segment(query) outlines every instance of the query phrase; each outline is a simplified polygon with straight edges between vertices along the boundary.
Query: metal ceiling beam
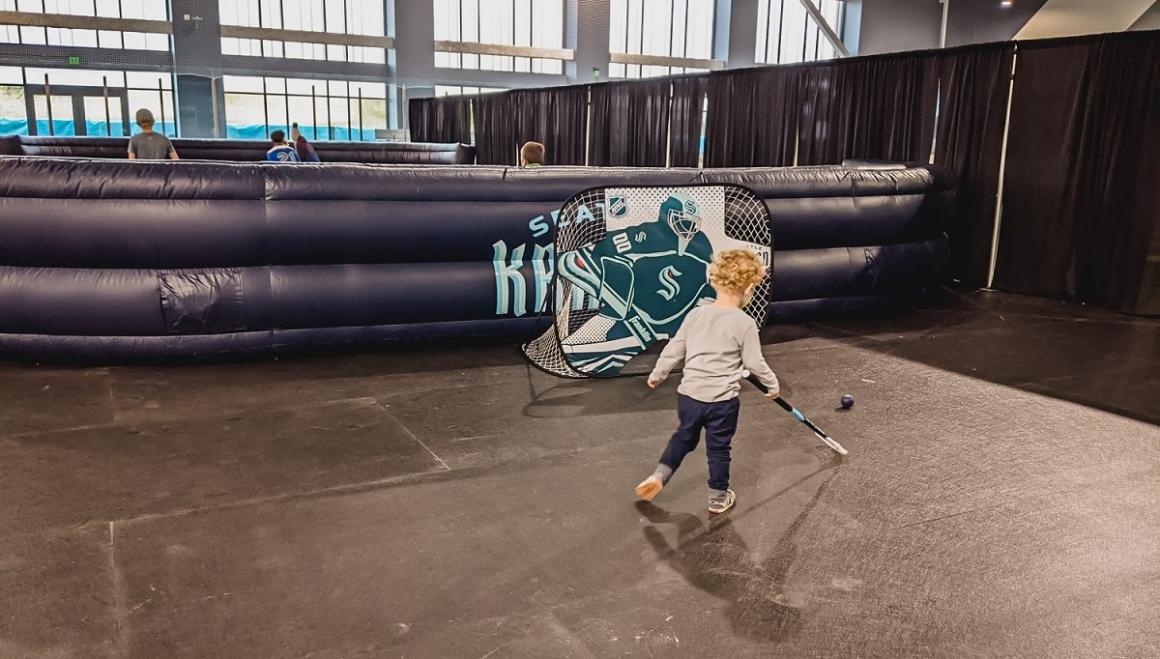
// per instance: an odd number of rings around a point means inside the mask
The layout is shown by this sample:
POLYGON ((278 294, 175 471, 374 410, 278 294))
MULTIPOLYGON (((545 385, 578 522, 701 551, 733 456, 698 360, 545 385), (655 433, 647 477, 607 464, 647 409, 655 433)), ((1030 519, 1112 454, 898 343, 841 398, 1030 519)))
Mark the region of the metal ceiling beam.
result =
POLYGON ((813 18, 822 32, 841 57, 849 57, 850 53, 836 32, 821 13, 817 6, 810 0, 798 0, 799 2, 813 18))
POLYGON ((63 14, 47 14, 12 11, 0 11, 0 24, 42 27, 118 31, 134 31, 138 32, 171 34, 173 30, 171 22, 165 21, 69 15, 63 14))

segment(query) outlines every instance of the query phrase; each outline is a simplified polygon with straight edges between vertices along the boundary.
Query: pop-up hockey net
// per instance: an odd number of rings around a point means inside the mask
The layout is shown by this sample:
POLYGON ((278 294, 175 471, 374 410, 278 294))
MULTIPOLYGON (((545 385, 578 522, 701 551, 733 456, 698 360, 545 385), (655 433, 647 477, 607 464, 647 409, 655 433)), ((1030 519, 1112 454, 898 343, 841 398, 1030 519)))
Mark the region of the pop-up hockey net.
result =
MULTIPOLYGON (((768 267, 772 262, 772 236, 767 208, 762 200, 747 188, 731 185, 700 185, 696 186, 592 188, 576 194, 566 202, 559 213, 554 238, 554 270, 549 298, 553 306, 546 312, 534 338, 522 347, 526 356, 536 367, 563 377, 580 378, 625 376, 625 367, 640 354, 656 354, 658 345, 673 336, 688 313, 698 305, 713 300, 714 293, 708 282, 708 268, 714 253, 731 249, 749 249, 758 255, 768 267)), ((772 281, 768 274, 745 309, 760 327, 765 323, 772 281)))

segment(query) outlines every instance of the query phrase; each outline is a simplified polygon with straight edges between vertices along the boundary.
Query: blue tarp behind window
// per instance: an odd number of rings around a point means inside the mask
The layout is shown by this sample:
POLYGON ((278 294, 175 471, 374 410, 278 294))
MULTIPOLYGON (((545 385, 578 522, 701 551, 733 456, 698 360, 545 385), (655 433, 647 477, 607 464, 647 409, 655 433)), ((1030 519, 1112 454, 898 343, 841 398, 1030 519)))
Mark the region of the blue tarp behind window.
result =
MULTIPOLYGON (((334 127, 332 139, 328 127, 301 126, 300 130, 307 139, 313 141, 323 141, 327 140, 342 141, 375 141, 375 129, 364 129, 360 132, 358 128, 334 127)), ((264 125, 243 125, 227 124, 227 138, 232 139, 261 140, 267 140, 269 135, 264 125)), ((287 131, 285 126, 270 125, 270 132, 277 130, 287 131)))
MULTIPOLYGON (((267 140, 268 134, 264 125, 231 125, 226 126, 228 139, 267 140)), ((375 141, 375 129, 364 129, 360 132, 358 128, 334 127, 333 132, 333 141, 375 141)), ((27 120, 0 118, 0 136, 29 134, 27 120)), ((300 129, 306 137, 313 141, 331 140, 329 128, 305 126, 300 129)), ((76 136, 76 127, 74 121, 54 120, 54 134, 58 136, 76 136)), ((88 136, 109 136, 107 124, 103 121, 90 121, 85 123, 88 136)), ((163 129, 159 122, 154 129, 172 136, 176 133, 176 126, 171 122, 166 122, 163 129)), ((48 120, 37 120, 37 135, 50 135, 48 120)), ((122 123, 112 122, 112 136, 124 136, 122 123)), ((130 124, 131 134, 137 134, 141 129, 134 124, 130 124)), ((272 125, 271 131, 280 128, 272 125)))
POLYGON ((22 119, 16 119, 0 118, 0 136, 25 135, 29 134, 27 121, 22 119))
MULTIPOLYGON (((49 124, 48 119, 36 121, 37 134, 43 136, 51 135, 62 136, 73 136, 77 135, 75 122, 71 120, 53 120, 53 131, 49 131, 49 124)), ((21 135, 30 135, 28 121, 21 119, 0 118, 0 136, 21 135)), ((87 136, 110 136, 109 125, 103 121, 86 121, 87 136)), ((158 123, 154 130, 162 131, 171 136, 176 133, 176 125, 171 122, 166 122, 163 127, 158 123)), ((112 131, 111 136, 118 137, 125 136, 123 124, 113 121, 111 125, 112 131)), ((140 128, 135 125, 131 125, 132 134, 140 133, 140 128)))

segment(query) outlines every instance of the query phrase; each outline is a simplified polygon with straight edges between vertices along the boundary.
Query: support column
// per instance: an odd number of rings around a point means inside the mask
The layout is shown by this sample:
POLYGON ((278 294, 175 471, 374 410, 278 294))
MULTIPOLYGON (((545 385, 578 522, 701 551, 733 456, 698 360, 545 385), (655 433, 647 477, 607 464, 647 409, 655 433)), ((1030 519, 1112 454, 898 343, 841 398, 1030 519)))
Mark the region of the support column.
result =
POLYGON ((586 83, 596 81, 593 69, 599 69, 599 81, 608 80, 609 60, 609 47, 611 10, 609 0, 567 0, 565 15, 565 47, 575 49, 575 60, 565 66, 565 72, 569 83, 586 83))
POLYGON ((434 80, 438 78, 434 63, 434 3, 429 1, 418 2, 407 0, 393 1, 392 24, 401 27, 393 33, 395 45, 392 64, 395 80, 399 87, 398 126, 409 130, 409 100, 413 98, 423 98, 435 96, 434 80))
POLYGON ((726 60, 726 68, 739 68, 755 66, 756 62, 758 0, 722 0, 718 1, 714 58, 726 60))
POLYGON ((222 67, 220 19, 217 0, 171 0, 173 30, 174 65, 178 124, 181 137, 225 138, 224 95, 222 91, 221 77, 222 67))
POLYGON ((393 23, 400 28, 394 32, 394 75, 399 84, 406 88, 408 97, 430 96, 434 94, 434 86, 431 81, 439 78, 434 63, 434 3, 429 1, 399 0, 394 2, 393 23))

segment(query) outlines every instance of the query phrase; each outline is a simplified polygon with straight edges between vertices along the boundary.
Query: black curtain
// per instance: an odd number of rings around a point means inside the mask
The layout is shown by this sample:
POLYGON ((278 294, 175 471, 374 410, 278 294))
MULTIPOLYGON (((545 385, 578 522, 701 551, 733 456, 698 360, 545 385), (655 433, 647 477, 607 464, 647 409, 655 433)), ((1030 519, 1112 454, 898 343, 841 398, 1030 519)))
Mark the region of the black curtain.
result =
POLYGON ((939 57, 939 108, 937 133, 935 141, 935 162, 955 173, 958 181, 955 215, 951 223, 952 272, 964 282, 979 286, 987 285, 996 210, 1000 163, 1014 45, 1003 43, 946 52, 939 57))
POLYGON ((473 121, 477 151, 477 163, 482 164, 491 164, 514 165, 518 164, 517 153, 519 132, 510 93, 500 93, 482 94, 476 97, 473 121))
POLYGON ((922 53, 869 57, 802 68, 800 134, 798 164, 837 164, 848 158, 860 158, 928 162, 934 131, 934 115, 937 92, 937 53, 922 53))
POLYGON ((797 128, 800 113, 799 86, 803 69, 796 67, 772 67, 711 74, 707 82, 708 110, 706 122, 705 167, 785 166, 793 164, 797 128))
POLYGON ((477 96, 474 117, 478 163, 487 164, 518 165, 518 149, 526 141, 542 142, 545 146, 545 163, 556 165, 582 165, 584 161, 587 105, 587 85, 533 90, 521 90, 477 96))
POLYGON ((544 143, 546 150, 545 164, 560 165, 584 165, 588 86, 571 86, 526 92, 515 92, 520 129, 519 142, 534 141, 544 143))
POLYGON ((409 100, 409 127, 412 141, 419 142, 452 143, 471 143, 470 109, 471 97, 457 96, 413 99, 409 100))
POLYGON ((704 76, 677 78, 672 79, 672 100, 670 110, 670 167, 698 167, 700 158, 701 134, 703 121, 706 80, 704 76))
POLYGON ((591 140, 589 164, 595 166, 628 166, 665 167, 670 117, 670 79, 661 79, 597 85, 591 86, 591 140))
POLYGON ((1002 230, 995 285, 1005 290, 1074 300, 1134 312, 1142 303, 1150 239, 1160 224, 1160 178, 1157 158, 1160 142, 1160 30, 1054 41, 1019 43, 1004 187, 1002 230))

